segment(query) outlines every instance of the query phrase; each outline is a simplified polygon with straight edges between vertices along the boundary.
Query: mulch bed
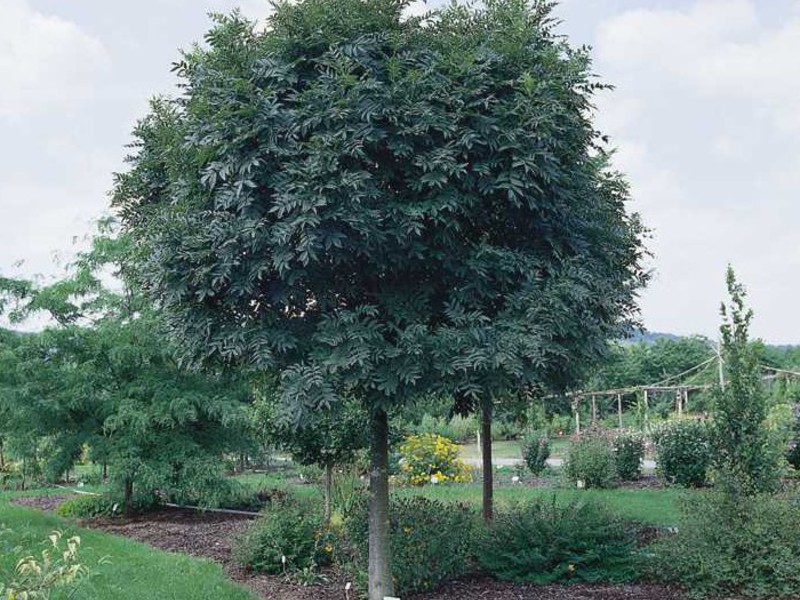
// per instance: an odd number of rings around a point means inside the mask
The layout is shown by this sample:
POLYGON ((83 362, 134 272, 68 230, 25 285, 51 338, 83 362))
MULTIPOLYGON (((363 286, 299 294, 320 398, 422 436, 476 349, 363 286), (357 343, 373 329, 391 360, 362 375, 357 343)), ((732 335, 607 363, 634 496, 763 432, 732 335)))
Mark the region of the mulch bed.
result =
POLYGON ((65 501, 76 496, 73 494, 63 494, 65 495, 22 497, 14 499, 14 503, 23 506, 44 511, 54 511, 65 501))
MULTIPOLYGON (((279 576, 258 575, 246 571, 234 564, 232 557, 232 544, 235 537, 245 530, 253 520, 245 516, 176 509, 165 509, 132 519, 106 518, 81 521, 80 525, 137 540, 159 549, 213 560, 221 564, 232 579, 251 589, 259 596, 268 600, 355 600, 355 593, 345 594, 346 577, 334 570, 324 572, 329 581, 322 585, 302 586, 279 576)), ((684 600, 677 590, 668 587, 647 585, 587 585, 551 586, 521 585, 498 582, 488 578, 467 578, 445 584, 437 591, 405 597, 411 600, 684 600)), ((17 503, 42 510, 53 510, 69 496, 16 499, 17 503)))

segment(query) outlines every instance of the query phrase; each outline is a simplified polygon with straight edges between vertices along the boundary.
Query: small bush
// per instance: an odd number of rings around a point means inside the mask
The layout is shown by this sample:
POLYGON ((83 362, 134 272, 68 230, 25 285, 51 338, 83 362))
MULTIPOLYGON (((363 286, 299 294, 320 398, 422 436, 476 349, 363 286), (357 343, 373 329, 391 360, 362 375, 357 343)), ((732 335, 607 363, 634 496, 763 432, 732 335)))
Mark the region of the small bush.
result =
POLYGON ((616 486, 616 470, 613 447, 610 441, 600 434, 590 433, 573 442, 568 453, 565 469, 565 474, 570 481, 588 488, 610 488, 616 486))
POLYGON ((595 502, 575 501, 562 506, 553 499, 540 498, 528 503, 516 505, 507 510, 499 511, 479 545, 479 562, 482 568, 499 579, 521 583, 528 582, 544 584, 560 581, 617 582, 633 580, 636 575, 634 551, 636 544, 635 530, 602 505, 595 502))
POLYGON ((94 518, 104 516, 114 516, 122 513, 122 507, 110 496, 105 494, 103 495, 81 495, 67 500, 58 506, 56 513, 63 517, 85 519, 94 518))
POLYGON ((458 458, 458 446, 449 439, 440 436, 427 434, 418 436, 409 436, 400 447, 401 461, 400 469, 402 477, 407 483, 418 486, 433 482, 439 483, 450 482, 466 482, 472 479, 470 467, 458 458))
POLYGON ((683 517, 677 534, 662 539, 650 547, 652 557, 647 564, 647 571, 653 579, 683 584, 694 597, 729 597, 733 596, 797 598, 800 594, 800 506, 796 499, 766 495, 733 497, 717 493, 688 498, 683 508, 683 517))
POLYGON ((643 437, 637 434, 624 434, 616 437, 614 441, 614 456, 617 474, 619 478, 624 481, 633 481, 639 479, 641 474, 642 460, 644 458, 645 444, 643 437))
POLYGON ((712 458, 712 450, 707 426, 703 422, 686 420, 669 423, 655 433, 654 438, 657 455, 657 471, 667 482, 688 487, 700 487, 706 483, 707 474, 712 458))
MULTIPOLYGON (((471 554, 477 526, 477 515, 465 505, 444 503, 417 496, 392 500, 390 508, 390 533, 393 573, 396 585, 396 593, 400 595, 416 591, 431 590, 444 580, 467 573, 471 568, 471 554)), ((351 547, 353 562, 357 569, 363 573, 367 569, 368 547, 368 510, 366 502, 361 502, 358 509, 345 523, 346 535, 351 547)))
POLYGON ((550 446, 548 437, 544 434, 540 432, 531 432, 526 437, 523 443, 522 450, 522 456, 525 463, 533 475, 540 475, 546 467, 546 461, 550 455, 550 446))
POLYGON ((254 571, 275 574, 314 567, 318 548, 317 542, 322 524, 321 511, 310 503, 287 499, 280 502, 275 502, 264 516, 257 521, 240 537, 234 543, 233 553, 235 561, 240 565, 254 571))

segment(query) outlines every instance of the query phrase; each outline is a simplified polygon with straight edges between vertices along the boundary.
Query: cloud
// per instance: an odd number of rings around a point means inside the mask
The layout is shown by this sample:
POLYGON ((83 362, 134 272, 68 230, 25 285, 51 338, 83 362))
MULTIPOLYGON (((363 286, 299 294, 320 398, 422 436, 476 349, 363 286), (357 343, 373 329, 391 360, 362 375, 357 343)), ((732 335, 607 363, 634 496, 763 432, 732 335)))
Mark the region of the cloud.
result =
POLYGON ((101 42, 82 31, 75 23, 35 11, 26 0, 4 0, 0 5, 0 111, 0 117, 16 117, 47 110, 87 96, 91 93, 91 85, 97 74, 109 64, 109 57, 101 42))
POLYGON ((800 92, 800 14, 793 12, 776 28, 768 29, 759 21, 755 3, 744 0, 698 1, 686 10, 662 9, 629 11, 606 21, 599 29, 598 46, 601 61, 612 63, 619 69, 647 69, 671 78, 677 83, 689 86, 697 93, 721 102, 743 101, 750 104, 756 116, 767 117, 778 131, 792 133, 800 131, 800 112, 796 106, 800 92))

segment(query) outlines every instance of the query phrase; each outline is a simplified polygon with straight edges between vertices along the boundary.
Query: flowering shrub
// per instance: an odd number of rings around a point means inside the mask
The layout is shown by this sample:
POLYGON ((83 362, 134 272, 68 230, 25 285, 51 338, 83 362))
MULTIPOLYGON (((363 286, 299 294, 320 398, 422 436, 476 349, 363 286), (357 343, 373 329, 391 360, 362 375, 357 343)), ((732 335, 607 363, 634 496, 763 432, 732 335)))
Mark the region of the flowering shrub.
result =
POLYGON ((458 446, 449 439, 434 434, 410 435, 400 447, 401 461, 401 476, 409 484, 419 486, 429 483, 460 482, 467 482, 472 480, 471 468, 458 458, 458 446))
MULTIPOLYGON (((478 535, 479 522, 477 513, 471 508, 463 504, 444 503, 419 496, 404 498, 392 498, 390 508, 390 537, 393 575, 398 595, 435 589, 441 582, 465 574, 471 570, 475 542, 478 535)), ((368 558, 369 537, 368 524, 368 503, 362 499, 353 515, 345 521, 345 530, 353 561, 350 567, 356 569, 355 580, 360 587, 365 588, 368 558)))

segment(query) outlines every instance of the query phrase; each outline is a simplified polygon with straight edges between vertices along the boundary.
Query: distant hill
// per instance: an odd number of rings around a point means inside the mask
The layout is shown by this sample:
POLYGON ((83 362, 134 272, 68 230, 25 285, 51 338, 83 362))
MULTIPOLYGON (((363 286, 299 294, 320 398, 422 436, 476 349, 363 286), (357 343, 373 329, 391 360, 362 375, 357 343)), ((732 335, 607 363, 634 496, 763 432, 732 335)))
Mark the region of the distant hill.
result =
POLYGON ((653 332, 645 330, 636 330, 628 337, 622 341, 633 343, 654 343, 659 339, 665 339, 673 341, 679 340, 682 337, 687 337, 669 333, 657 332, 653 332))

